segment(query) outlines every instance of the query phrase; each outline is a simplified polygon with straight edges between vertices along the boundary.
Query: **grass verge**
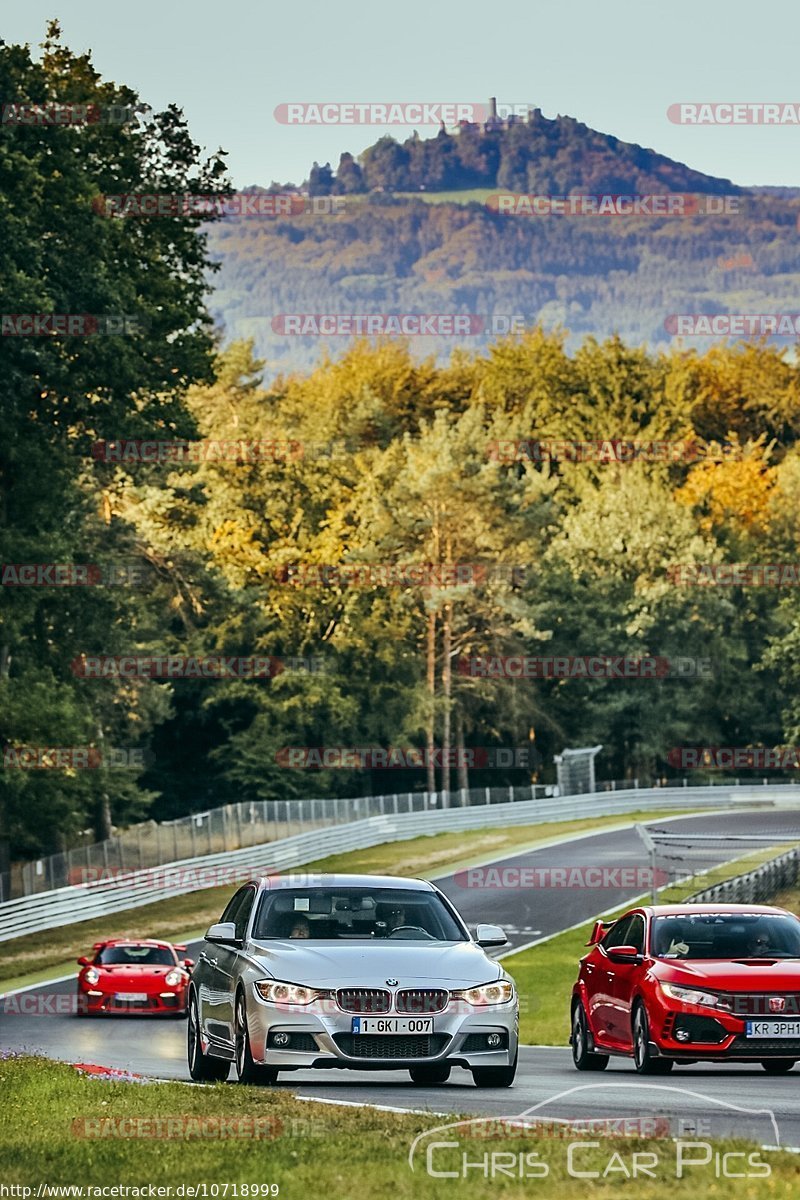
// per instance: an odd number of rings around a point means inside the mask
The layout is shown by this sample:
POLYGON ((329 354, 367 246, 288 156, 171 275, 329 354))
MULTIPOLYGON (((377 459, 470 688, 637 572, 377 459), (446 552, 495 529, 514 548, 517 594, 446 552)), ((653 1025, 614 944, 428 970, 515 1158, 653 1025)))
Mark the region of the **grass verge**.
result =
MULTIPOLYGON (((506 1200, 527 1200, 535 1192, 547 1200, 572 1200, 580 1186, 574 1171, 598 1171, 590 1186, 595 1200, 618 1200, 621 1193, 639 1200, 695 1200, 699 1183, 711 1193, 749 1200, 781 1200, 797 1194, 797 1160, 788 1153, 760 1152, 746 1142, 718 1142, 715 1151, 743 1150, 767 1165, 768 1177, 718 1180, 714 1160, 677 1178, 678 1145, 673 1138, 594 1138, 592 1144, 580 1147, 570 1175, 566 1141, 509 1135, 501 1126, 490 1142, 475 1140, 478 1127, 452 1150, 439 1149, 431 1160, 434 1170, 455 1172, 455 1177, 434 1177, 426 1172, 424 1146, 411 1171, 408 1160, 411 1143, 418 1134, 457 1118, 388 1112, 366 1107, 332 1107, 297 1101, 288 1091, 216 1085, 212 1087, 96 1081, 80 1076, 69 1066, 33 1057, 0 1060, 4 1120, 0 1126, 0 1163, 3 1185, 30 1188, 30 1193, 5 1191, 22 1199, 49 1194, 40 1185, 75 1188, 71 1195, 91 1197, 90 1188, 129 1187, 116 1195, 148 1196, 148 1187, 172 1189, 161 1196, 263 1197, 278 1194, 282 1200, 322 1195, 334 1200, 462 1200, 501 1193, 506 1200), (655 1155, 649 1161, 654 1178, 629 1178, 633 1153, 655 1155), (492 1155, 503 1155, 503 1170, 493 1178, 473 1165, 462 1178, 462 1163, 498 1162, 492 1155), (268 1140, 245 1134, 254 1129, 268 1134, 268 1140)), ((509 1091, 504 1111, 511 1115, 521 1107, 509 1091)), ((443 1136, 454 1142, 457 1136, 451 1129, 443 1136)))
MULTIPOLYGON (((578 962, 587 952, 586 944, 595 920, 591 920, 575 929, 566 931, 528 949, 503 957, 503 967, 513 976, 520 995, 520 1038, 523 1043, 566 1046, 569 1036, 569 1007, 572 987, 577 975, 578 962)), ((665 889, 659 894, 659 903, 680 902, 700 890, 747 872, 789 849, 792 845, 781 845, 758 851, 665 889)), ((608 920, 626 911, 629 905, 624 905, 608 916, 608 920)), ((774 902, 783 907, 790 907, 777 898, 774 902)))
MULTIPOLYGON (((235 888, 229 885, 199 890, 110 915, 0 942, 0 982, 7 988, 37 983, 72 971, 76 961, 95 941, 108 937, 146 936, 171 940, 200 937, 211 923, 216 921, 235 888)), ((424 836, 324 858, 305 865, 306 870, 320 872, 387 873, 407 877, 427 877, 509 854, 518 853, 550 839, 637 821, 680 815, 676 812, 623 814, 544 824, 493 828, 424 836)))

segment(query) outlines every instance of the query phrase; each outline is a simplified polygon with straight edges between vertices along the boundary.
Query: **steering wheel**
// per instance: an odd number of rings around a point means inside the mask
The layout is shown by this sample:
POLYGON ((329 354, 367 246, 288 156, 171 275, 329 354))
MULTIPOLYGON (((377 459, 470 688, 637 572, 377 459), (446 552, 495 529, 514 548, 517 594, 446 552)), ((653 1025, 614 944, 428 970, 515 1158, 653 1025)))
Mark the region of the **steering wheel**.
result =
POLYGON ((409 925, 403 925, 397 927, 390 932, 388 937, 393 938, 398 935, 402 935, 410 932, 417 935, 413 940, 419 940, 423 939, 430 940, 436 940, 430 933, 421 927, 409 925))

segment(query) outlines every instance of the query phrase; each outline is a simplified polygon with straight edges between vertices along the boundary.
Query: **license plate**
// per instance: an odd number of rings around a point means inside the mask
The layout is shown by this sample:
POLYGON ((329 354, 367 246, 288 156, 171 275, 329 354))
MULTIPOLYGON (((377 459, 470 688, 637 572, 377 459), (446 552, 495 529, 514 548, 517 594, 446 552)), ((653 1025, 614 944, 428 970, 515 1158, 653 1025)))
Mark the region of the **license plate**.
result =
POLYGON ((773 1038, 800 1039, 800 1020, 790 1021, 746 1021, 746 1038, 773 1038))
POLYGON ((433 1032, 433 1018, 392 1018, 370 1017, 353 1017, 352 1022, 352 1034, 429 1034, 433 1032))
POLYGON ((115 996, 116 1001, 121 1002, 146 1002, 148 998, 148 993, 117 993, 115 996))

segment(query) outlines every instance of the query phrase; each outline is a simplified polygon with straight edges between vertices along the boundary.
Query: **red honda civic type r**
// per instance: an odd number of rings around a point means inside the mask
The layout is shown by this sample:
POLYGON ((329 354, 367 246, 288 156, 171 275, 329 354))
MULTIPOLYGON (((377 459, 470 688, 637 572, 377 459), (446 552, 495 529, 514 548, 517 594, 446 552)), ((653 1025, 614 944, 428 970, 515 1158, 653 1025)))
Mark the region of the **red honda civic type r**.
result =
POLYGON ((78 1011, 80 1015, 111 1013, 138 1013, 148 1015, 186 1015, 189 977, 193 961, 178 956, 186 951, 186 947, 156 940, 111 939, 94 944, 92 956, 79 958, 78 963, 82 968, 78 975, 78 1011))
POLYGON ((768 1073, 779 1074, 791 1069, 800 1057, 800 918, 784 910, 761 905, 678 904, 635 907, 613 922, 596 922, 572 992, 570 1040, 575 1067, 581 1071, 604 1070, 611 1055, 631 1057, 640 1074, 664 1074, 677 1062, 759 1062, 768 1073))

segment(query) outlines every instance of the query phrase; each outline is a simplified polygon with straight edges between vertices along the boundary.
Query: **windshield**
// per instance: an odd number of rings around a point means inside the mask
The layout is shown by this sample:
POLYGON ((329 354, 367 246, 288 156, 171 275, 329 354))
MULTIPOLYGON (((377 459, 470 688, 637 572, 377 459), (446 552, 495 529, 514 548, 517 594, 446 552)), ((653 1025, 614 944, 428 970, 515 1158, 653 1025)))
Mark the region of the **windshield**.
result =
POLYGON ((133 945, 122 945, 103 948, 95 961, 103 965, 145 965, 149 966, 158 965, 170 966, 175 965, 176 959, 172 952, 166 947, 160 947, 133 945))
POLYGON ((696 960, 701 959, 782 958, 800 958, 800 921, 789 915, 705 913, 701 914, 682 914, 654 917, 651 936, 651 952, 653 956, 668 959, 696 960))
POLYGON ((431 892, 363 886, 352 888, 325 888, 277 890, 263 894, 252 935, 255 939, 363 940, 388 939, 399 941, 467 941, 467 937, 439 896, 431 892))

